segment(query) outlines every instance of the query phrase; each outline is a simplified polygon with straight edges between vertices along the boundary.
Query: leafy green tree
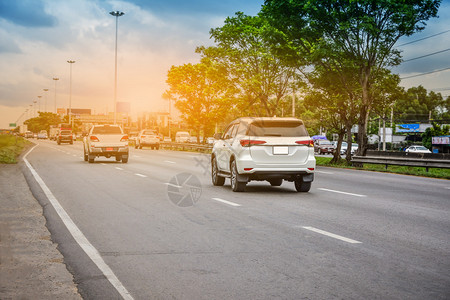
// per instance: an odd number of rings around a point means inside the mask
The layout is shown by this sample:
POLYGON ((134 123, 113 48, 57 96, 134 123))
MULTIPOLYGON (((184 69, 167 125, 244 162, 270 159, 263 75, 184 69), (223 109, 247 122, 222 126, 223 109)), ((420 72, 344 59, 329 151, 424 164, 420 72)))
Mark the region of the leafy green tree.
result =
POLYGON ((279 41, 284 35, 269 25, 266 20, 258 16, 248 16, 238 11, 234 17, 227 17, 224 26, 210 30, 210 34, 218 46, 212 47, 200 47, 196 50, 203 55, 220 63, 226 68, 228 76, 240 93, 239 110, 242 112, 260 116, 271 116, 275 115, 284 97, 292 92, 301 82, 301 77, 298 71, 298 65, 292 65, 288 59, 290 56, 289 49, 284 47, 279 41))
POLYGON ((39 112, 39 116, 37 117, 26 120, 24 123, 30 131, 37 133, 42 130, 46 130, 48 133, 51 124, 52 125, 56 125, 62 122, 62 121, 59 115, 49 112, 39 112))
POLYGON ((435 120, 437 119, 441 119, 446 108, 446 103, 441 94, 432 91, 428 93, 426 89, 422 86, 410 88, 397 100, 394 109, 397 118, 402 122, 413 122, 428 121, 430 117, 435 120))
POLYGON ((314 65, 320 65, 326 60, 334 62, 335 68, 340 70, 342 62, 353 62, 354 67, 358 69, 357 75, 361 96, 359 105, 358 138, 359 148, 358 153, 364 155, 367 147, 367 126, 370 113, 374 105, 374 99, 372 91, 374 71, 383 69, 400 64, 400 52, 393 47, 401 36, 408 36, 425 28, 425 22, 432 17, 436 17, 441 0, 413 0, 409 1, 383 0, 376 1, 370 0, 266 0, 262 12, 271 24, 286 35, 292 47, 296 49, 298 53, 305 57, 314 65))
POLYGON ((167 80, 169 87, 163 96, 167 99, 171 99, 175 101, 175 105, 182 114, 184 121, 196 132, 198 138, 202 130, 205 137, 210 136, 214 131, 214 127, 216 123, 223 119, 227 112, 231 108, 234 91, 226 76, 225 70, 213 62, 207 59, 203 59, 201 63, 195 64, 186 64, 179 66, 172 66, 168 73, 167 80))
POLYGON ((436 123, 431 124, 434 125, 431 127, 426 129, 426 130, 422 135, 422 144, 429 149, 433 148, 432 147, 432 137, 445 135, 449 135, 450 127, 447 125, 443 125, 442 127, 438 124, 436 123))

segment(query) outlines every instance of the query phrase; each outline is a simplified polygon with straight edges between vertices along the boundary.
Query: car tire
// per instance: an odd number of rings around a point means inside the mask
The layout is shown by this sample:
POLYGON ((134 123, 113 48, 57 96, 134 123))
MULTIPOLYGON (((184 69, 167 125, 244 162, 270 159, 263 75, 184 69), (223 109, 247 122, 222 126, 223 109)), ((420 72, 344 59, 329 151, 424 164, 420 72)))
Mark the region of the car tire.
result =
POLYGON ((87 155, 85 148, 84 150, 84 161, 88 161, 88 153, 87 155))
POLYGON ((142 149, 142 145, 140 143, 138 147, 140 149, 142 149))
POLYGON ((211 163, 211 170, 212 182, 214 186, 223 186, 225 181, 225 178, 218 175, 218 171, 216 159, 214 157, 211 163))
POLYGON ((294 182, 297 192, 309 192, 309 191, 311 187, 312 182, 304 182, 302 178, 297 178, 294 182))
POLYGON ((159 148, 159 145, 155 147, 157 151, 158 149, 159 151, 160 146, 159 148))
POLYGON ((135 141, 135 146, 134 144, 135 149, 138 149, 138 145, 135 141))
POLYGON ((61 144, 60 140, 58 140, 57 143, 59 146, 61 144))
POLYGON ((94 163, 95 157, 94 155, 90 155, 88 152, 88 162, 90 163, 94 163))
POLYGON ((235 192, 245 192, 246 182, 239 182, 237 178, 238 177, 238 173, 237 169, 236 162, 234 159, 231 164, 231 179, 230 177, 232 191, 235 192))
POLYGON ((122 156, 121 155, 117 155, 115 158, 116 161, 119 162, 122 160, 122 156))
POLYGON ((283 181, 283 179, 271 179, 273 180, 269 180, 269 182, 271 185, 272 186, 281 186, 283 181))
POLYGON ((128 161, 128 157, 124 158, 126 157, 122 157, 122 163, 127 163, 128 161))

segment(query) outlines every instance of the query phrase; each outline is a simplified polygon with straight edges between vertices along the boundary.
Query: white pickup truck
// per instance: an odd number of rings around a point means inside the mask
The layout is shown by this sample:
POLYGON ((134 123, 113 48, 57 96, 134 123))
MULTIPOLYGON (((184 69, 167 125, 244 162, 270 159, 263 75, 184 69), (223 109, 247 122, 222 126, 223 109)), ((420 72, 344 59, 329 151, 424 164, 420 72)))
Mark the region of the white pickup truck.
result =
POLYGON ((84 147, 84 160, 93 163, 96 157, 104 156, 105 158, 115 157, 117 161, 122 161, 122 163, 127 163, 129 157, 128 140, 128 136, 124 134, 122 128, 118 125, 94 125, 90 130, 88 135, 84 137, 83 141, 84 147))

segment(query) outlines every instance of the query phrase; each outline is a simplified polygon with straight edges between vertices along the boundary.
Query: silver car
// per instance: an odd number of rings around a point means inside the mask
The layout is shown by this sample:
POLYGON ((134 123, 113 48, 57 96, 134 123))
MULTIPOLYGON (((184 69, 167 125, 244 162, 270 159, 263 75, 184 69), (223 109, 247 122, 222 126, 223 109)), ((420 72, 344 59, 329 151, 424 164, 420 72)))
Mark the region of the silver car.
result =
POLYGON ((247 183, 253 180, 262 181, 266 180, 273 186, 280 186, 284 180, 294 182, 295 187, 298 192, 309 192, 314 176, 316 161, 314 155, 314 144, 301 120, 294 118, 240 118, 230 123, 230 124, 222 135, 216 135, 217 140, 214 144, 211 156, 212 176, 212 183, 216 186, 222 186, 226 178, 230 178, 232 190, 236 192, 244 191, 247 183))

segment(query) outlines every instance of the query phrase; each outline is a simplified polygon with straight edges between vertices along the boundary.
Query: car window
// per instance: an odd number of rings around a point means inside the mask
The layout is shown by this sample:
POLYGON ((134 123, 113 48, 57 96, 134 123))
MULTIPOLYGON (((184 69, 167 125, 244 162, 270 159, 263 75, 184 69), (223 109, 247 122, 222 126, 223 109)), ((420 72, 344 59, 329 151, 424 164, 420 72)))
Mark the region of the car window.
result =
POLYGON ((418 146, 417 145, 416 150, 427 150, 429 149, 423 146, 418 146))
POLYGON ((150 135, 155 135, 155 132, 153 131, 145 131, 141 134, 150 135))
POLYGON ((72 134, 72 132, 68 130, 62 130, 61 133, 63 135, 68 135, 72 134))
POLYGON ((224 139, 229 139, 233 137, 233 132, 236 126, 236 124, 231 124, 227 129, 224 135, 224 139))
POLYGON ((321 140, 323 141, 319 141, 319 145, 331 145, 333 144, 329 141, 325 141, 321 140))
POLYGON ((94 127, 92 133, 93 134, 120 134, 122 133, 120 127, 114 126, 101 126, 97 127, 94 127))
POLYGON ((275 120, 258 120, 251 123, 248 129, 247 135, 252 136, 265 136, 288 137, 297 137, 308 136, 308 133, 303 123, 299 120, 289 120, 285 121, 275 120))

